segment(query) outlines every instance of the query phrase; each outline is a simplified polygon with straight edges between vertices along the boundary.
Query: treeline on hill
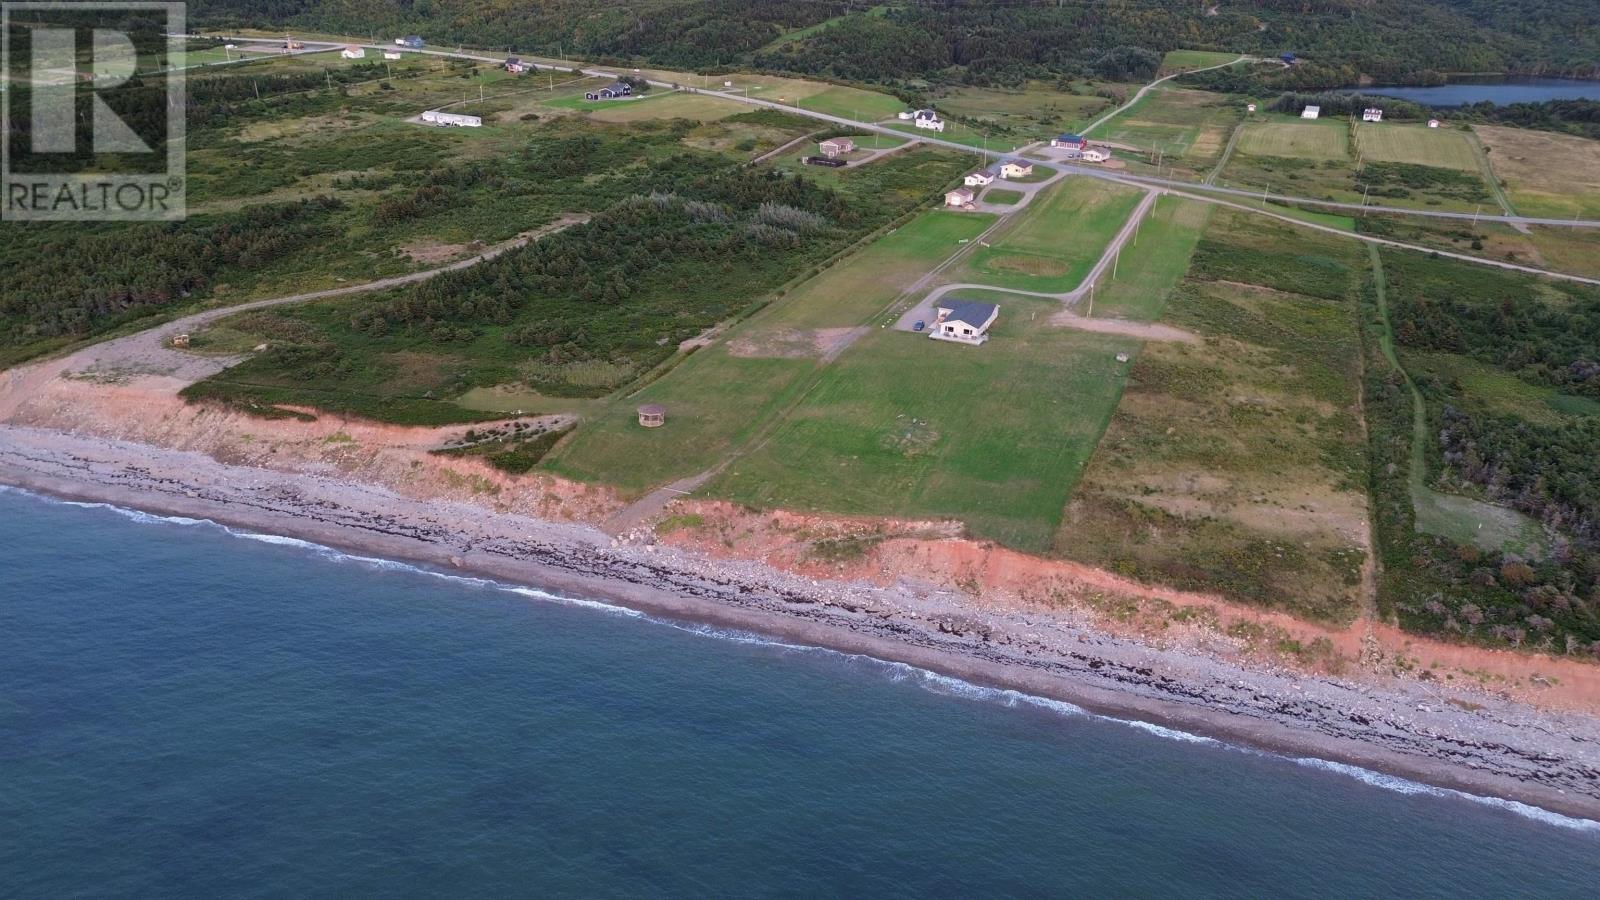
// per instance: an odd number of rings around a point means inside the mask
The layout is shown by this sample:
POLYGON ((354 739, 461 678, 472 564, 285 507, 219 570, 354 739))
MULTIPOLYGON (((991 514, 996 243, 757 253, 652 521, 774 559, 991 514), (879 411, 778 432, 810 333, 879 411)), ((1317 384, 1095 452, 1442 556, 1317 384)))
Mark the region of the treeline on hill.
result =
MULTIPOLYGON (((472 387, 520 382, 552 396, 600 396, 631 382, 676 353, 681 342, 744 310, 856 240, 930 198, 960 172, 962 160, 914 149, 880 163, 881 189, 857 199, 783 173, 717 165, 700 156, 685 156, 686 165, 652 165, 649 180, 616 180, 639 188, 587 221, 485 263, 370 300, 311 304, 252 315, 236 326, 273 343, 273 349, 190 389, 185 396, 254 404, 297 403, 393 421, 435 423, 484 417, 447 401, 472 387)), ((610 152, 631 152, 629 142, 614 139, 610 144, 538 148, 556 174, 589 179, 603 168, 610 152)))
MULTIPOLYGON (((1482 496, 1527 515, 1544 528, 1543 547, 1511 551, 1482 549, 1470 543, 1418 532, 1411 488, 1412 400, 1405 379, 1378 354, 1376 340, 1369 341, 1366 394, 1373 459, 1373 501, 1386 598, 1406 628, 1453 633, 1484 644, 1536 645, 1559 652, 1600 655, 1600 455, 1600 404, 1568 394, 1555 394, 1545 401, 1509 400, 1497 394, 1508 389, 1495 378, 1510 377, 1592 394, 1597 351, 1594 310, 1600 307, 1600 291, 1473 269, 1420 254, 1383 252, 1391 312, 1402 354, 1453 352, 1482 361, 1483 371, 1507 374, 1472 378, 1415 364, 1430 357, 1413 357, 1410 366, 1425 400, 1427 423, 1423 480, 1451 493, 1482 496), (1498 323, 1507 346, 1503 355, 1489 350, 1488 323, 1498 323), (1536 296, 1536 287, 1560 294, 1536 296)), ((1469 534, 1479 514, 1466 514, 1461 531, 1469 534)))
POLYGON ((1365 77, 1384 83, 1433 83, 1454 72, 1511 72, 1592 77, 1600 73, 1600 29, 1593 28, 1591 0, 1249 0, 1220 4, 1175 0, 1061 4, 1053 0, 918 0, 881 6, 825 0, 366 0, 198 0, 190 4, 191 20, 211 25, 270 23, 357 34, 416 32, 439 44, 459 43, 512 50, 569 53, 602 60, 648 60, 662 65, 700 68, 743 63, 803 73, 886 83, 918 78, 993 84, 1033 76, 1141 77, 1153 57, 1179 47, 1242 52, 1271 57, 1292 50, 1302 59, 1300 65, 1213 78, 1250 78, 1249 88, 1313 89, 1360 83, 1365 77), (781 35, 825 22, 829 26, 770 47, 781 35))
MULTIPOLYGON (((234 73, 187 77, 185 91, 187 124, 191 133, 203 128, 222 126, 239 116, 267 114, 283 115, 296 111, 282 105, 282 98, 305 94, 308 105, 330 88, 390 77, 381 63, 358 63, 347 66, 332 66, 320 71, 296 72, 263 72, 257 69, 238 69, 234 73)), ((167 127, 167 94, 163 77, 135 76, 119 87, 96 94, 131 127, 158 151, 163 146, 167 127)), ((24 159, 31 143, 30 93, 25 82, 11 83, 12 120, 9 135, 14 159, 24 159)), ((71 160, 92 158, 93 148, 85 141, 71 160)), ((400 78, 419 77, 423 70, 407 70, 391 77, 400 78)))

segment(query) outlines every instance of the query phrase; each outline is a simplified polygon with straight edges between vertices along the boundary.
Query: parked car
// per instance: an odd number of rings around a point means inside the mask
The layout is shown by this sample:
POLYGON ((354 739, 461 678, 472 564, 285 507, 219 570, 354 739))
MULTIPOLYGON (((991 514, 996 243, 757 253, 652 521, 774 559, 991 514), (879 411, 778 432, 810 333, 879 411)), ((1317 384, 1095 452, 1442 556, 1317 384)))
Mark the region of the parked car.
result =
POLYGON ((914 323, 913 328, 913 332, 920 332, 924 330, 926 326, 925 320, 919 320, 914 323))

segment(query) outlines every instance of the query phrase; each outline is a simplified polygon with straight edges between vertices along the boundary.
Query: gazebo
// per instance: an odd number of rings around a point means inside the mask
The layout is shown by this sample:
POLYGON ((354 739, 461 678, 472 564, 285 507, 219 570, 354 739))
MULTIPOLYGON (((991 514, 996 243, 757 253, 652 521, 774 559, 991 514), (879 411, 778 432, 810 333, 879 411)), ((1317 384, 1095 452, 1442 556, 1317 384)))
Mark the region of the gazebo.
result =
POLYGON ((649 428, 661 427, 665 422, 666 406, 651 403, 638 407, 639 425, 649 428))

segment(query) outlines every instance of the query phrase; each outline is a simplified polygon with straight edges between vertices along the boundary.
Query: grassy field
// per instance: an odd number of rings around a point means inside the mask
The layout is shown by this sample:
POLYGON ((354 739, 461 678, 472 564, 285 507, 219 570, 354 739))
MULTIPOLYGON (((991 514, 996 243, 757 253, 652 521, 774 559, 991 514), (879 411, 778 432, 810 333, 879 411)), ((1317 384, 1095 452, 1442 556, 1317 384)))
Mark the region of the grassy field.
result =
POLYGON ((639 392, 589 415, 576 433, 545 464, 554 472, 583 480, 608 482, 628 493, 641 493, 655 485, 712 468, 787 404, 817 370, 821 356, 899 296, 905 286, 952 254, 993 220, 988 216, 958 214, 935 210, 923 214, 854 255, 800 285, 755 316, 734 328, 719 342, 692 355, 669 374, 639 392), (645 401, 668 405, 670 420, 665 427, 649 431, 639 428, 632 409, 645 401))
MULTIPOLYGON (((1097 129, 1094 134, 1095 139, 1139 148, 1146 162, 1154 163, 1158 156, 1163 166, 1175 166, 1178 174, 1199 175, 1209 170, 1219 159, 1233 129, 1243 115, 1243 105, 1232 98, 1210 92, 1162 86, 1097 129)), ((1129 158, 1126 152, 1123 156, 1128 162, 1136 162, 1140 157, 1129 158)))
POLYGON ((1496 126, 1479 125, 1473 127, 1487 149, 1494 173, 1503 182, 1513 205, 1520 214, 1532 216, 1600 218, 1600 141, 1542 131, 1496 126))
POLYGON ((1148 343, 1135 361, 1124 397, 1065 517, 1055 543, 1056 552, 1149 581, 1209 590, 1329 621, 1347 621, 1356 614, 1365 534, 1365 461, 1359 415, 1359 343, 1354 295, 1357 247, 1338 238, 1252 221, 1242 213, 1214 212, 1204 238, 1214 258, 1230 258, 1236 266, 1218 273, 1200 256, 1166 306, 1162 321, 1200 333, 1203 344, 1148 343), (1323 297, 1274 289, 1299 283, 1318 283, 1323 297))
POLYGON ((1423 125, 1407 125, 1384 123, 1369 123, 1356 126, 1356 149, 1365 160, 1408 163, 1462 170, 1477 173, 1480 169, 1480 160, 1477 149, 1468 135, 1458 130, 1445 128, 1431 129, 1423 125))
POLYGON ((1164 57, 1160 69, 1163 73, 1215 66, 1228 63, 1238 58, 1238 53, 1180 49, 1169 51, 1164 57))
POLYGON ((962 86, 936 95, 935 105, 946 114, 970 120, 998 137, 1040 139, 1080 128, 1111 105, 1111 101, 1093 94, 1088 83, 1082 81, 1073 87, 1083 93, 1063 91, 1042 82, 1029 81, 1019 90, 962 86))
POLYGON ((1148 214, 1123 253, 1114 278, 1108 277, 1100 283, 1093 302, 1092 315, 1150 321, 1159 319, 1172 292, 1188 268, 1192 253, 1215 208, 1209 204, 1163 196, 1148 214))
POLYGON ((999 188, 989 188, 982 196, 981 201, 1001 205, 1015 205, 1023 196, 1023 192, 999 188))
POLYGON ((1274 116, 1270 121, 1253 121, 1245 125, 1238 142, 1237 153, 1314 160, 1342 160, 1350 157, 1347 129, 1344 121, 1333 119, 1313 122, 1274 116))
POLYGON ((1088 178, 1068 178, 1048 188, 999 233, 948 276, 948 281, 986 283, 999 287, 1058 293, 1076 288, 1137 204, 1141 194, 1138 189, 1088 178))
POLYGON ((1052 302, 1014 298, 1007 303, 988 343, 977 348, 938 342, 904 332, 875 329, 826 372, 791 415, 753 452, 736 460, 707 490, 745 504, 857 514, 952 518, 966 522, 969 534, 1033 552, 1047 549, 1065 503, 1116 404, 1124 372, 1114 358, 1118 352, 1135 352, 1137 342, 1046 327, 1037 323, 1057 308, 1052 302))
POLYGON ((1234 151, 1216 183, 1255 191, 1267 187, 1274 193, 1358 203, 1365 197, 1370 203, 1411 208, 1437 208, 1466 212, 1481 208, 1492 212, 1497 205, 1469 143, 1458 133, 1413 129, 1408 126, 1367 127, 1362 133, 1364 150, 1369 142, 1381 147, 1382 155, 1451 161, 1450 167, 1379 158, 1370 152, 1358 162, 1347 139, 1348 127, 1342 119, 1310 122, 1275 116, 1267 121, 1246 123, 1234 151))
POLYGON ((661 91, 652 93, 638 99, 589 102, 581 100, 578 108, 587 110, 592 118, 605 122, 625 123, 654 118, 667 119, 678 118, 704 122, 718 120, 747 111, 749 107, 738 102, 700 94, 661 91))
POLYGON ((1531 226, 1527 237, 1547 267, 1564 272, 1600 278, 1600 232, 1595 229, 1586 229, 1562 227, 1531 226))

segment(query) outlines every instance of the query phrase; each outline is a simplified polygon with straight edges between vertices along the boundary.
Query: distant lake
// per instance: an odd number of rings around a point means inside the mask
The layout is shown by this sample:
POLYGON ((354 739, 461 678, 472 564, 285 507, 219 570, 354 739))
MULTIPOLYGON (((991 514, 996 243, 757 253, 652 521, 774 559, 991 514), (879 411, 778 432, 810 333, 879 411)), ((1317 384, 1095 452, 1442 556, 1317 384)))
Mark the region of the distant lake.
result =
POLYGON ((1566 99, 1600 99, 1600 82, 1569 79, 1543 78, 1508 78, 1491 81, 1463 81, 1440 86, 1347 88, 1346 91, 1398 98, 1433 107, 1453 107, 1487 101, 1500 105, 1523 102, 1537 102, 1566 99))

